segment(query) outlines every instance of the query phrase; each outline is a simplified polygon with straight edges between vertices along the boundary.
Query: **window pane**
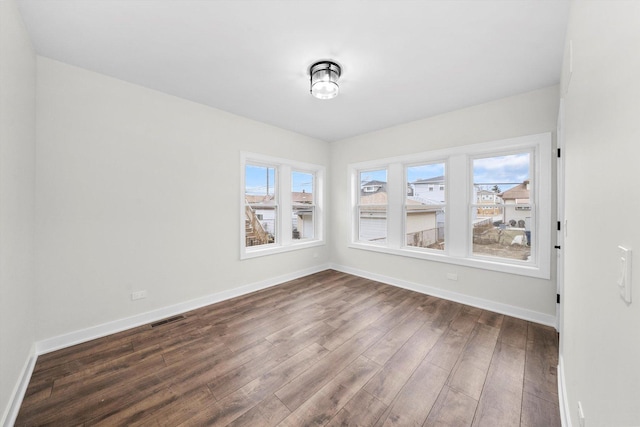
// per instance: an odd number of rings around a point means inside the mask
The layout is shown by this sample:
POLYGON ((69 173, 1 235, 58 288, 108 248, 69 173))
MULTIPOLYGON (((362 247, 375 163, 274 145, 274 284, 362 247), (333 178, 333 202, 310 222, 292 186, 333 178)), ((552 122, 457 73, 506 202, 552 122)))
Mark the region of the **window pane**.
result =
POLYGON ((296 204, 302 203, 309 204, 313 204, 313 197, 314 175, 315 174, 311 173, 292 171, 292 201, 296 204))
POLYGON ((292 239, 296 240, 305 239, 314 239, 314 196, 313 192, 314 184, 314 174, 306 172, 292 171, 292 202, 293 206, 292 217, 292 239))
POLYGON ((305 239, 314 239, 314 206, 294 206, 292 214, 292 237, 294 240, 305 239))
POLYGON ((445 163, 436 163, 406 167, 408 184, 405 204, 406 208, 405 229, 406 245, 410 246, 442 250, 444 249, 445 211, 446 196, 445 191, 445 163))
POLYGON ((387 211, 386 206, 366 206, 366 205, 359 208, 359 240, 377 243, 386 243, 387 231, 387 211))
POLYGON ((408 184, 407 193, 407 204, 410 201, 416 201, 422 204, 433 205, 438 205, 445 204, 446 200, 445 189, 445 163, 436 163, 434 164, 428 164, 406 167, 408 184))
POLYGON ((358 226, 359 234, 359 240, 364 241, 378 243, 386 243, 387 233, 387 169, 378 169, 380 170, 362 171, 359 174, 360 184, 359 211, 359 222, 358 226))
POLYGON ((245 222, 245 242, 247 247, 268 244, 275 242, 277 218, 277 207, 273 206, 252 206, 246 205, 245 209, 246 213, 245 222))
POLYGON ((247 247, 275 243, 277 216, 275 178, 275 168, 266 166, 246 165, 245 170, 245 243, 247 247))
POLYGON ((445 237, 444 233, 445 227, 445 216, 443 208, 414 205, 406 205, 406 245, 410 246, 434 249, 443 250, 444 248, 445 237))
POLYGON ((269 204, 274 205, 275 203, 276 190, 275 185, 275 168, 273 167, 250 165, 246 165, 245 170, 245 196, 248 204, 269 204))
POLYGON ((387 172, 385 168, 380 170, 364 171, 359 173, 361 191, 360 192, 360 199, 359 204, 363 205, 372 204, 387 205, 387 172))
MULTIPOLYGON (((478 255, 505 258, 526 261, 530 261, 532 244, 531 226, 532 220, 532 216, 509 224, 498 222, 492 222, 492 218, 489 216, 482 217, 478 216, 473 220, 473 254, 478 255)), ((493 209, 497 215, 502 215, 506 207, 502 206, 489 207, 485 206, 474 206, 472 215, 482 209, 484 210, 493 209)))
POLYGON ((533 189, 530 175, 531 163, 530 153, 524 152, 517 154, 475 159, 473 163, 474 184, 471 216, 473 233, 473 254, 529 261, 531 254, 532 239, 531 234, 533 189))

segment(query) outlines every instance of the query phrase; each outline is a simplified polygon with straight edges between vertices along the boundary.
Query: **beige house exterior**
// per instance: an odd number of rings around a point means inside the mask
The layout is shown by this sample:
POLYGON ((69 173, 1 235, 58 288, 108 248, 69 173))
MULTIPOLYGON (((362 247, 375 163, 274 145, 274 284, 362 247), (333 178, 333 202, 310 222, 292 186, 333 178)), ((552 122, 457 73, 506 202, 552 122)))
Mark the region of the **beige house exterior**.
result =
MULTIPOLYGON (((443 231, 439 232, 438 218, 442 221, 443 210, 441 206, 425 204, 407 197, 406 204, 405 233, 407 246, 430 247, 443 239, 443 231)), ((387 232, 386 227, 388 198, 386 191, 379 191, 372 194, 361 193, 359 217, 359 240, 363 241, 382 242, 386 241, 387 232)))
POLYGON ((525 225, 529 220, 531 216, 530 197, 529 189, 530 187, 530 181, 526 179, 523 183, 499 194, 504 202, 503 222, 510 225, 525 228, 525 225))

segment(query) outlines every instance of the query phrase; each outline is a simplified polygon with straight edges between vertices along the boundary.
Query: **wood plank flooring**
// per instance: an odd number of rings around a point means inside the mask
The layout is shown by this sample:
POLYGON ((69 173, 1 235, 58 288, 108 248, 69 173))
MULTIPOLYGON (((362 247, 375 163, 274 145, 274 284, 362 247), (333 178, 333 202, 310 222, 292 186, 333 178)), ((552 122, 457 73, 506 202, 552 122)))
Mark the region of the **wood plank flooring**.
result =
POLYGON ((551 328, 330 270, 270 288, 183 314, 185 318, 154 327, 147 325, 47 354, 39 357, 17 419, 16 426, 54 425, 61 426, 205 426, 498 426, 549 427, 560 426, 556 380, 557 334, 551 328))

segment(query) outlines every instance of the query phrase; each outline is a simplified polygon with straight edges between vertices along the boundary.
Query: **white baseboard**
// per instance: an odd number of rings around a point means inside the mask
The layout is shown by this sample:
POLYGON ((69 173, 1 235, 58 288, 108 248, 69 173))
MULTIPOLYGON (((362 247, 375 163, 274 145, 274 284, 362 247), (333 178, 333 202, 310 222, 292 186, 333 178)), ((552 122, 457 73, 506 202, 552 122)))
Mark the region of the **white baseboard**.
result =
POLYGON ((29 355, 21 371, 17 382, 13 389, 9 403, 1 419, 0 424, 4 427, 9 427, 13 426, 18 415, 19 410, 30 380, 35 364, 37 357, 35 350, 35 345, 32 345, 29 355))
POLYGON ((326 270, 330 268, 328 264, 318 266, 290 273, 250 284, 229 290, 220 292, 136 315, 128 318, 120 319, 99 325, 61 335, 36 342, 36 354, 40 355, 105 336, 143 325, 209 305, 270 287, 311 274, 326 270))
POLYGON ((569 404, 567 395, 565 378, 563 357, 559 354, 559 362, 557 374, 558 382, 558 386, 559 408, 560 412, 561 424, 564 427, 572 427, 569 404))
POLYGON ((551 315, 489 300, 449 291, 439 288, 415 283, 395 278, 340 265, 332 264, 331 268, 339 271, 410 290, 464 304, 507 315, 529 321, 557 328, 556 317, 551 315))

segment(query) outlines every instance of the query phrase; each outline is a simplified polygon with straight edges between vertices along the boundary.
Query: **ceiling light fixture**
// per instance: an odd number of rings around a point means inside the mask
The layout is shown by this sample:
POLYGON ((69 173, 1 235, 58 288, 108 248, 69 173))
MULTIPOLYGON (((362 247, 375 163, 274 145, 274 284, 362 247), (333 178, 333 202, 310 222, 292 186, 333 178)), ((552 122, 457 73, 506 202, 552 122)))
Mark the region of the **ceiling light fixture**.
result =
POLYGON ((331 99, 336 97, 339 92, 338 80, 341 74, 341 67, 337 64, 331 61, 319 61, 310 66, 310 82, 311 86, 310 91, 313 96, 319 99, 331 99))

